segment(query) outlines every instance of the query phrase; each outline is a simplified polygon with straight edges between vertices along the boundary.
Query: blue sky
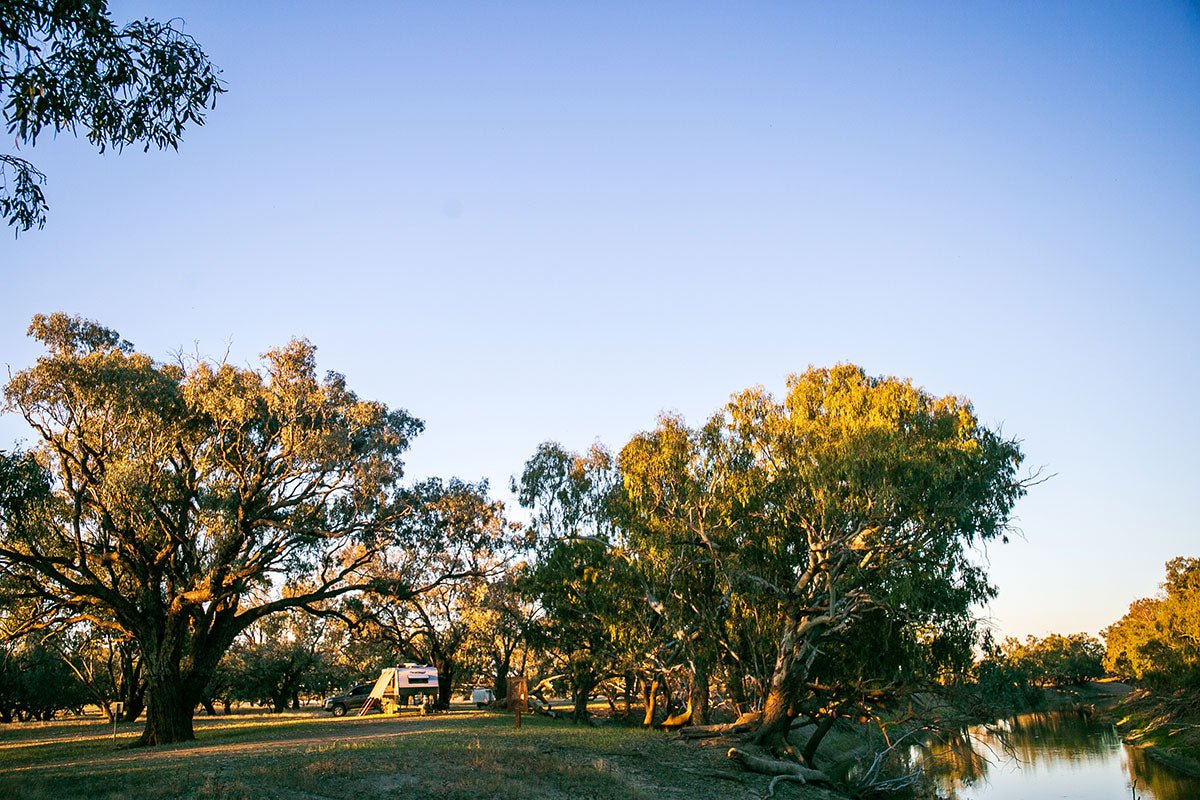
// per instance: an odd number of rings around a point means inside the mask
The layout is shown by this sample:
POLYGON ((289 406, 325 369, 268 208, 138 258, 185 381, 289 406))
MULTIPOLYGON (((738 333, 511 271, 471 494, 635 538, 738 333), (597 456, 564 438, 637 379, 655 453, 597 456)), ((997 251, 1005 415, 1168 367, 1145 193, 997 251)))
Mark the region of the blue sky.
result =
MULTIPOLYGON (((0 245, 0 361, 18 370, 38 356, 23 332, 34 312, 60 310, 96 318, 159 357, 181 348, 245 363, 295 335, 314 341, 323 367, 342 371, 360 394, 411 410, 429 426, 411 452, 411 473, 487 477, 500 490, 541 440, 618 445, 671 409, 698 423, 735 391, 757 383, 781 391, 787 373, 843 361, 972 398, 982 419, 1023 440, 1029 463, 1055 475, 1018 506, 1022 538, 989 553, 1001 597, 986 611, 1004 634, 1100 629, 1156 588, 1167 558, 1200 554, 1200 425, 1197 421, 1200 276, 1200 9, 1187 3, 797 4, 553 4, 114 2, 115 18, 180 16, 222 70, 228 89, 204 128, 190 131, 178 153, 99 154, 65 136, 26 152, 48 175, 49 225, 0 245)), ((22 437, 20 425, 1 418, 0 443, 22 437)))

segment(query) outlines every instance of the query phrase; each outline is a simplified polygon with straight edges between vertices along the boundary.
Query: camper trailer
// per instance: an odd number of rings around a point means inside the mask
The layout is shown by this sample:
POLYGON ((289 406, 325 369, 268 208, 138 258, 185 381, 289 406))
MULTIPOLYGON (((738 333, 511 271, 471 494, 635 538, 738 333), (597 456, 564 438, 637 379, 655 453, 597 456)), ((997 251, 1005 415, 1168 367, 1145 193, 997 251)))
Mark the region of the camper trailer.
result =
POLYGON ((384 668, 373 685, 364 685, 356 687, 347 695, 326 699, 324 706, 338 716, 344 715, 350 710, 358 707, 358 715, 362 716, 374 709, 379 709, 387 713, 395 713, 403 706, 410 704, 420 706, 435 699, 438 693, 438 674, 435 667, 415 664, 406 664, 399 667, 384 668))
MULTIPOLYGON (((412 664, 407 664, 402 667, 392 668, 394 676, 394 692, 397 702, 414 701, 418 706, 426 700, 435 700, 438 694, 438 673, 435 667, 412 664)), ((380 678, 386 674, 386 668, 380 678)))

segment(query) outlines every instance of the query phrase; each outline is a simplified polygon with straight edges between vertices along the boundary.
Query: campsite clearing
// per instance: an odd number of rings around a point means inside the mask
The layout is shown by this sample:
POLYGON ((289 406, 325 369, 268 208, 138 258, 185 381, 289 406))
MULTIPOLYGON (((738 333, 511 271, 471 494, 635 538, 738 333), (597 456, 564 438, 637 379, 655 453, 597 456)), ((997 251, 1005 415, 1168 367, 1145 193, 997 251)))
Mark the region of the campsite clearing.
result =
MULTIPOLYGON (((131 748, 142 726, 119 725, 115 746, 111 727, 98 717, 0 727, 0 797, 33 800, 116 800, 184 798, 191 800, 295 800, 399 798, 542 800, 597 798, 713 800, 764 793, 768 778, 745 773, 727 761, 720 745, 700 746, 680 742, 663 733, 615 726, 590 728, 538 717, 525 717, 522 730, 514 730, 511 715, 457 709, 448 714, 351 717, 336 718, 319 711, 196 717, 196 742, 153 748, 131 748)), ((819 789, 794 787, 781 794, 786 797, 832 797, 819 789)))

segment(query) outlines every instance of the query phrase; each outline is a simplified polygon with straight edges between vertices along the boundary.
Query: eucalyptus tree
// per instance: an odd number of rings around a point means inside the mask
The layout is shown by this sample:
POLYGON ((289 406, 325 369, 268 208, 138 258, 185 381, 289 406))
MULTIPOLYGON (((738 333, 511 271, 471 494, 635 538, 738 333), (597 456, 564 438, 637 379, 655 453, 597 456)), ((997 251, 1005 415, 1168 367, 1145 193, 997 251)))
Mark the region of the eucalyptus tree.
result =
POLYGON ((111 720, 135 721, 144 709, 144 688, 140 674, 140 654, 133 639, 87 623, 82 623, 70 627, 50 638, 55 650, 88 694, 92 702, 111 720), (116 703, 120 703, 118 715, 116 703))
POLYGON ((1012 670, 1039 684, 1058 686, 1071 685, 1082 686, 1091 680, 1101 678, 1105 673, 1104 663, 1105 647, 1101 641, 1084 633, 1068 634, 1050 634, 1043 638, 1028 636, 1023 642, 1011 636, 1002 643, 1002 657, 1012 670))
POLYGON ((59 644, 53 635, 41 639, 32 637, 12 644, 0 644, 0 722, 10 723, 15 719, 49 721, 60 711, 72 710, 77 713, 92 699, 87 690, 60 655, 59 644))
POLYGON ((291 609, 320 611, 336 598, 364 591, 408 598, 455 574, 426 574, 416 567, 437 563, 445 543, 434 534, 402 525, 419 501, 402 487, 403 455, 423 424, 404 411, 358 398, 336 372, 317 377, 314 346, 298 340, 265 354, 260 370, 223 363, 160 363, 134 349, 111 330, 87 320, 56 314, 35 317, 29 332, 49 350, 33 367, 14 374, 4 391, 8 407, 23 416, 39 440, 30 453, 5 457, 24 478, 0 483, 10 497, 0 498, 0 570, 19 595, 52 606, 64 624, 84 621, 132 638, 140 648, 149 701, 143 743, 155 744, 193 739, 192 714, 221 658, 241 631, 269 615, 291 609))
MULTIPOLYGON (((956 397, 936 398, 900 379, 868 377, 859 367, 847 365, 792 376, 782 402, 759 388, 741 393, 695 430, 676 417, 663 417, 655 429, 636 436, 621 450, 618 513, 627 543, 676 639, 687 642, 692 664, 718 667, 732 685, 726 688, 745 705, 759 705, 745 690, 752 685, 765 713, 756 740, 775 750, 790 750, 786 737, 793 719, 802 715, 827 726, 841 713, 866 713, 872 701, 954 662, 964 662, 975 634, 969 607, 993 593, 973 548, 1003 533, 1013 504, 1026 488, 1016 474, 1022 458, 1017 444, 979 425, 969 403, 956 397), (763 674, 766 652, 773 663, 763 674)), ((702 670, 696 668, 692 695, 705 693, 702 670)))
POLYGON ((620 451, 619 463, 621 486, 612 507, 624 530, 624 542, 635 559, 650 609, 661 618, 660 639, 653 651, 663 662, 662 667, 686 666, 689 674, 687 708, 678 723, 707 724, 711 682, 719 657, 737 652, 726 636, 731 619, 731 598, 734 587, 725 571, 722 549, 727 549, 743 511, 741 499, 729 491, 729 471, 738 467, 724 457, 720 427, 712 424, 698 430, 690 429, 679 416, 663 416, 654 430, 634 436, 620 451))
POLYGON ((574 703, 574 719, 580 723, 588 720, 587 702, 602 681, 624 674, 643 652, 637 621, 645 606, 643 586, 621 545, 619 531, 611 505, 617 479, 614 461, 608 452, 597 445, 585 454, 572 453, 556 443, 545 443, 526 463, 520 479, 512 485, 522 505, 531 510, 529 528, 537 558, 522 582, 523 590, 539 607, 530 635, 533 642, 540 645, 570 682, 574 703))
POLYGON ((784 615, 757 743, 778 750, 789 750, 786 735, 806 694, 810 673, 825 644, 845 635, 871 611, 880 611, 899 624, 939 623, 948 627, 970 615, 970 605, 993 594, 974 547, 1005 534, 1013 505, 1027 487, 1017 474, 1022 458, 1018 444, 979 424, 970 403, 955 396, 937 398, 903 380, 868 376, 859 366, 842 365, 792 376, 782 403, 759 388, 736 395, 720 415, 728 447, 747 461, 737 473, 738 492, 752 499, 754 510, 743 529, 743 546, 729 552, 729 569, 745 574, 763 594, 778 602, 784 615))
MULTIPOLYGON (((120 26, 110 18, 107 0, 10 0, 0 5, 0 103, 5 126, 15 148, 31 148, 46 131, 53 136, 82 128, 88 140, 102 152, 140 143, 145 148, 176 148, 187 125, 202 125, 218 94, 224 91, 216 70, 195 40, 183 32, 177 21, 136 20, 120 26)), ((47 206, 42 189, 46 176, 29 161, 12 154, 0 153, 0 216, 21 231, 45 225, 47 206)))
POLYGON ((1166 564, 1166 577, 1158 596, 1133 601, 1125 615, 1102 632, 1106 643, 1104 667, 1125 678, 1156 689, 1169 690, 1200 687, 1200 557, 1177 557, 1166 564))
POLYGON ((310 676, 328 671, 328 642, 326 633, 332 621, 326 617, 318 617, 295 610, 264 617, 245 630, 227 653, 222 665, 227 671, 225 679, 228 685, 224 693, 229 699, 246 701, 270 706, 275 713, 281 713, 291 706, 298 707, 299 693, 305 688, 310 676))
POLYGON ((538 612, 538 607, 521 592, 530 568, 526 561, 520 560, 506 565, 503 570, 474 585, 472 595, 463 610, 463 618, 467 626, 466 658, 473 674, 490 676, 494 695, 498 699, 507 698, 508 676, 515 673, 523 675, 528 653, 528 638, 538 612))

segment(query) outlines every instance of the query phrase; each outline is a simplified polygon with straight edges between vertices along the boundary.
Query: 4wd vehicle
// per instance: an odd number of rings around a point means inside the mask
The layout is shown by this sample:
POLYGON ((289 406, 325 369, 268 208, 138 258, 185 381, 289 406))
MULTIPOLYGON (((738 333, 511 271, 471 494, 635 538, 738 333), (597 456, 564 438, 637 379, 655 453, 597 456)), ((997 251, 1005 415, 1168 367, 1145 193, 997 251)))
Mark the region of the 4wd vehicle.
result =
POLYGON ((334 716, 344 716, 348 711, 360 709, 371 694, 372 684, 364 684, 353 687, 347 694, 327 698, 324 702, 324 709, 332 712, 334 716))

